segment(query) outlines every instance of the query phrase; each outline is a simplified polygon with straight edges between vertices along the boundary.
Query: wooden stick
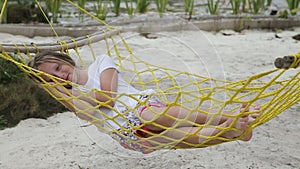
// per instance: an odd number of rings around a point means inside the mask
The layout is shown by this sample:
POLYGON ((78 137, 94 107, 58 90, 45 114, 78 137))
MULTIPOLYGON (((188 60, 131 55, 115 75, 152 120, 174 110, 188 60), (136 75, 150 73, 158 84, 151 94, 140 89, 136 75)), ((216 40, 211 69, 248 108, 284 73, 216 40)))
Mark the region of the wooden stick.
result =
POLYGON ((274 63, 275 67, 277 68, 284 69, 288 69, 294 61, 294 57, 290 56, 285 56, 282 58, 276 58, 275 62, 274 63))
POLYGON ((59 42, 55 43, 43 44, 33 44, 35 43, 27 44, 2 44, 0 45, 0 49, 1 51, 12 52, 31 53, 35 53, 48 50, 51 51, 60 51, 64 49, 72 49, 86 45, 90 43, 94 43, 105 39, 114 35, 116 35, 121 31, 119 30, 108 30, 107 32, 103 32, 103 31, 92 34, 89 37, 85 36, 80 37, 75 39, 60 43, 59 42))

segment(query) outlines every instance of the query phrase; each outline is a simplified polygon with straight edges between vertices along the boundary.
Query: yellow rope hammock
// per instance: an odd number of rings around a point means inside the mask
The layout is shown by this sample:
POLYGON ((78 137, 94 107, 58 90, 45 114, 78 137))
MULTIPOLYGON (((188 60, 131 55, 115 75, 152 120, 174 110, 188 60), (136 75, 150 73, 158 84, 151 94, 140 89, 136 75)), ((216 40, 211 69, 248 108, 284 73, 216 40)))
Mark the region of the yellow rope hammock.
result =
MULTIPOLYGON (((12 62, 29 75, 36 77, 41 82, 41 86, 59 101, 69 101, 76 100, 81 101, 76 97, 66 98, 61 95, 56 97, 49 91, 49 87, 53 89, 57 86, 72 85, 78 92, 83 87, 64 80, 62 84, 60 79, 40 71, 27 66, 27 62, 33 58, 32 53, 38 53, 44 50, 54 50, 63 52, 68 54, 73 49, 77 55, 82 67, 86 67, 78 50, 78 44, 90 46, 91 55, 95 58, 93 49, 91 45, 97 37, 104 38, 107 45, 107 52, 110 57, 114 51, 116 57, 115 62, 121 71, 127 73, 124 78, 128 83, 141 90, 150 88, 154 88, 157 92, 150 95, 156 96, 166 104, 168 108, 175 106, 181 106, 187 109, 192 113, 196 111, 209 115, 213 118, 219 115, 227 116, 237 119, 252 112, 245 111, 250 105, 261 104, 260 114, 239 137, 229 139, 221 137, 222 134, 230 130, 235 130, 232 126, 224 127, 213 126, 209 122, 205 124, 196 124, 192 121, 188 121, 188 117, 177 122, 179 124, 184 122, 196 125, 201 129, 206 127, 215 128, 222 131, 220 133, 210 136, 202 136, 198 133, 192 133, 196 136, 205 140, 198 144, 194 144, 183 141, 190 135, 181 131, 184 137, 177 139, 167 137, 163 134, 172 130, 176 130, 175 126, 171 127, 159 126, 165 130, 159 133, 149 133, 149 131, 142 129, 143 125, 135 126, 128 121, 126 122, 135 130, 140 130, 152 135, 151 137, 128 140, 126 144, 137 150, 141 148, 149 150, 172 149, 183 148, 176 145, 180 142, 186 144, 189 148, 193 148, 211 146, 208 142, 218 139, 227 142, 237 140, 244 137, 256 127, 267 122, 296 103, 300 100, 299 79, 300 81, 299 72, 296 72, 293 76, 288 79, 281 79, 290 67, 297 68, 300 63, 300 53, 276 60, 275 65, 280 69, 276 69, 255 75, 245 79, 237 81, 226 81, 214 79, 190 73, 152 65, 136 57, 122 36, 119 29, 108 25, 104 22, 94 17, 85 10, 80 8, 71 1, 66 0, 71 4, 105 25, 107 27, 100 33, 84 37, 89 40, 83 43, 81 39, 73 39, 67 42, 59 41, 58 44, 47 44, 51 47, 46 48, 47 45, 25 44, 0 45, 2 51, 0 57, 12 62), (127 50, 129 55, 125 57, 120 54, 119 49, 122 44, 127 50), (45 82, 41 75, 49 77, 55 84, 50 84, 45 82), (233 114, 229 112, 235 112, 240 108, 243 103, 248 106, 239 113, 233 114), (154 137, 160 137, 169 141, 161 142, 155 141, 154 137), (117 46, 115 42, 115 38, 119 38, 122 43, 117 46), (214 111, 205 111, 201 108, 206 108, 214 111), (152 145, 141 144, 146 141, 152 145), (21 59, 22 62, 16 61, 21 59)), ((123 133, 129 133, 132 131, 118 124, 117 118, 123 118, 126 113, 131 112, 136 113, 137 107, 143 105, 146 101, 142 101, 137 100, 134 94, 120 93, 116 93, 116 97, 112 98, 108 97, 110 101, 117 102, 121 102, 120 97, 126 96, 136 100, 139 103, 134 107, 127 107, 126 112, 119 112, 114 108, 102 102, 98 102, 98 106, 91 106, 84 110, 76 110, 76 113, 81 113, 93 118, 90 122, 96 126, 102 131, 110 135, 114 138, 119 141, 123 133), (117 114, 112 117, 103 112, 98 108, 103 105, 117 114), (106 121, 112 121, 122 128, 117 130, 109 125, 106 121), (86 112, 91 110, 97 112, 98 116, 92 116, 86 112)), ((79 96, 87 96, 92 92, 98 92, 105 96, 107 92, 89 88, 89 92, 81 92, 79 96)), ((151 123, 158 126, 154 121, 143 121, 143 124, 151 123)), ((164 111, 160 116, 167 116, 164 111)), ((54 32, 56 31, 49 22, 54 32)), ((39 7, 40 6, 37 0, 36 1, 39 7)))

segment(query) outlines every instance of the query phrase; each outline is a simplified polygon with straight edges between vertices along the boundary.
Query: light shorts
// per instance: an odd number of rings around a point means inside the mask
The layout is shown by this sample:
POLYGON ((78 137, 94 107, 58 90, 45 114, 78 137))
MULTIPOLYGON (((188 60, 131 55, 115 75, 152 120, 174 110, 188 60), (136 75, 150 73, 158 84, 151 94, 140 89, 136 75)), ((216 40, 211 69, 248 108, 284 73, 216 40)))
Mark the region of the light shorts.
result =
MULTIPOLYGON (((140 119, 132 112, 129 113, 125 115, 125 116, 128 121, 130 124, 126 123, 122 128, 129 129, 127 130, 131 132, 119 132, 121 133, 115 132, 113 133, 118 142, 125 148, 141 152, 145 154, 155 151, 153 150, 147 149, 147 147, 151 147, 152 146, 149 142, 145 141, 140 141, 139 143, 131 142, 137 140, 142 137, 143 139, 146 135, 146 133, 140 130, 139 131, 135 130, 132 129, 132 126, 140 126, 142 123, 140 119)), ((148 107, 154 106, 155 107, 166 107, 166 105, 161 102, 157 97, 153 96, 152 97, 148 99, 149 95, 141 95, 139 98, 140 102, 142 102, 146 100, 147 99, 146 103, 138 107, 136 110, 139 115, 148 107)), ((149 130, 145 127, 142 127, 143 130, 149 130)))

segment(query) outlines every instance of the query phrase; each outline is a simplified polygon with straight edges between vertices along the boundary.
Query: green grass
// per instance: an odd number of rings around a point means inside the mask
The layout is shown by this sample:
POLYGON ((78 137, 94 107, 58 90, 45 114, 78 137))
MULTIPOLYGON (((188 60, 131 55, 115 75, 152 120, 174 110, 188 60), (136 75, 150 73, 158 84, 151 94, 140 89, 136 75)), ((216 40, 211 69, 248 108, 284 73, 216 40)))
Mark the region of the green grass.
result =
POLYGON ((252 10, 253 14, 257 14, 262 10, 265 8, 265 0, 253 0, 252 3, 252 10))
POLYGON ((239 14, 240 10, 240 6, 242 1, 240 0, 230 0, 230 3, 233 14, 235 15, 239 14))
POLYGON ((135 9, 133 6, 134 0, 125 0, 126 8, 128 15, 131 17, 134 15, 135 9))
MULTIPOLYGON (((77 2, 79 7, 83 8, 84 9, 85 9, 86 1, 87 0, 78 0, 78 2, 77 2)), ((82 22, 83 22, 84 18, 84 14, 80 9, 79 16, 79 21, 82 22)))
POLYGON ((185 11, 189 17, 189 19, 191 19, 194 9, 194 0, 185 0, 184 3, 185 11))
POLYGON ((113 11, 115 14, 115 16, 119 16, 120 14, 120 6, 121 0, 111 0, 113 4, 113 11))
POLYGON ((286 1, 288 5, 288 7, 290 11, 291 15, 296 15, 297 13, 300 9, 298 9, 300 0, 286 0, 286 1))
POLYGON ((60 10, 62 2, 62 0, 45 0, 46 6, 48 10, 52 13, 52 22, 54 23, 58 23, 58 14, 60 10))
POLYGON ((162 14, 166 12, 166 8, 168 4, 169 0, 155 0, 155 3, 157 7, 157 10, 161 18, 162 16, 164 15, 162 14))
POLYGON ((137 4, 136 3, 136 8, 137 12, 142 13, 146 13, 148 9, 149 5, 150 7, 151 2, 148 0, 135 0, 137 4))
POLYGON ((97 0, 93 7, 93 12, 95 12, 97 18, 99 18, 101 20, 105 20, 107 16, 108 10, 108 5, 110 1, 109 0, 105 2, 102 1, 104 0, 97 0))
POLYGON ((207 0, 207 8, 209 13, 213 15, 218 14, 219 10, 219 0, 215 1, 216 0, 207 0))

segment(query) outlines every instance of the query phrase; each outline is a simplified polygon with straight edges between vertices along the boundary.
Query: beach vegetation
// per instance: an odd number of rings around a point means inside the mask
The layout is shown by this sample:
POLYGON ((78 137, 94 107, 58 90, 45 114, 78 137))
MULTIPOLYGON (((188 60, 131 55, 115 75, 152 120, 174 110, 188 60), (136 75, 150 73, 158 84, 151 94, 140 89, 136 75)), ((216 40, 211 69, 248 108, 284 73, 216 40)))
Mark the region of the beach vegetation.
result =
MULTIPOLYGON (((77 3, 80 8, 85 9, 86 1, 87 0, 78 0, 78 2, 77 3)), ((84 18, 84 14, 80 9, 79 16, 79 21, 82 22, 83 22, 84 18)))
POLYGON ((58 23, 58 17, 62 2, 62 0, 45 0, 46 5, 47 9, 52 14, 51 19, 53 23, 58 23))
POLYGON ((292 10, 291 11, 292 15, 296 15, 298 11, 299 13, 300 9, 300 8, 296 8, 292 10))
POLYGON ((194 0, 185 0, 184 2, 184 6, 186 14, 189 16, 189 20, 190 20, 193 14, 194 8, 194 0))
POLYGON ((299 6, 300 0, 286 0, 286 1, 288 5, 288 7, 290 11, 291 15, 296 15, 299 10, 298 8, 299 6))
POLYGON ((40 22, 45 23, 48 21, 47 20, 39 8, 36 7, 34 1, 32 0, 18 0, 17 2, 13 3, 10 2, 12 1, 7 1, 7 3, 5 5, 4 1, 0 0, 1 10, 0 8, 1 11, 3 6, 4 4, 6 8, 3 8, 3 13, 1 12, 1 22, 4 23, 31 23, 40 22))
POLYGON ((285 19, 289 17, 289 14, 287 10, 282 10, 284 11, 280 11, 279 14, 279 18, 281 18, 285 19))
MULTIPOLYGON (((5 61, 4 59, 0 59, 0 84, 5 85, 16 82, 19 79, 26 75, 23 71, 22 71, 16 66, 12 63, 8 62, 10 61, 5 61)), ((18 61, 21 61, 17 59, 15 59, 18 61)))
POLYGON ((30 10, 29 11, 28 7, 18 4, 10 4, 12 5, 8 5, 7 10, 7 23, 30 23, 32 19, 31 17, 30 10))
POLYGON ((0 115, 0 130, 2 130, 6 128, 7 124, 7 119, 4 119, 6 118, 2 115, 0 115))
POLYGON ((133 3, 134 0, 125 0, 126 7, 127 13, 130 17, 133 17, 135 10, 133 3))
POLYGON ((161 18, 163 16, 163 12, 164 14, 166 12, 166 8, 168 4, 169 0, 155 0, 155 5, 156 3, 157 10, 161 18))
MULTIPOLYGON (((169 0, 155 0, 151 1, 147 0, 96 0, 76 0, 77 5, 87 11, 93 12, 99 19, 104 20, 108 17, 117 17, 120 16, 121 12, 127 12, 128 16, 131 18, 138 13, 146 13, 151 5, 151 4, 156 5, 156 9, 152 10, 158 13, 161 18, 166 11, 174 11, 173 5, 175 1, 169 0), (114 16, 111 15, 110 12, 114 13, 114 16)), ((229 1, 221 0, 206 0, 206 4, 195 5, 195 0, 183 0, 180 5, 175 5, 179 7, 176 11, 184 11, 188 17, 189 21, 199 8, 205 8, 208 15, 229 15, 227 14, 236 15, 240 15, 242 16, 252 14, 254 15, 261 14, 266 10, 271 8, 267 8, 274 2, 271 0, 227 0, 229 1)), ((42 22, 46 23, 47 19, 44 18, 51 18, 51 22, 58 23, 58 16, 60 15, 62 19, 71 20, 70 17, 79 17, 79 22, 83 22, 85 16, 84 12, 80 11, 79 15, 70 15, 71 12, 60 11, 62 3, 65 3, 61 0, 46 0, 41 5, 45 8, 44 13, 46 14, 50 14, 50 17, 46 16, 43 16, 41 10, 37 15, 37 11, 33 12, 25 8, 39 9, 35 7, 35 0, 15 0, 8 2, 8 6, 19 4, 18 8, 14 7, 9 9, 7 7, 7 12, 12 11, 10 14, 11 17, 6 17, 5 10, 1 16, 2 18, 2 23, 23 23, 42 22), (38 18, 37 16, 42 16, 43 20, 38 18)), ((299 8, 300 0, 285 0, 288 5, 287 9, 282 9, 282 11, 287 10, 289 15, 297 15, 300 10, 299 8)), ((0 0, 1 7, 5 1, 4 0, 0 0)), ((280 11, 278 17, 282 17, 280 11)))
POLYGON ((242 12, 247 12, 250 8, 251 10, 251 0, 242 0, 241 4, 242 8, 242 12))
POLYGON ((120 15, 120 8, 121 0, 112 0, 112 2, 113 6, 112 4, 113 8, 112 11, 114 12, 116 17, 120 15))
POLYGON ((258 14, 261 10, 265 8, 265 0, 252 0, 252 4, 251 2, 252 6, 252 10, 253 14, 258 14))
POLYGON ((207 8, 209 13, 213 15, 214 15, 218 14, 219 10, 219 0, 215 1, 216 0, 207 0, 207 8))
POLYGON ((135 0, 136 2, 136 11, 140 13, 146 13, 148 10, 149 5, 150 7, 151 2, 148 0, 135 0))
POLYGON ((106 20, 107 15, 108 11, 108 3, 109 5, 110 1, 103 2, 103 0, 97 0, 93 7, 93 12, 97 15, 95 16, 101 20, 106 20))
POLYGON ((239 14, 240 10, 241 2, 243 1, 239 0, 230 0, 230 3, 233 14, 235 15, 239 14))
POLYGON ((0 105, 0 128, 8 127, 12 127, 19 123, 21 120, 29 118, 41 118, 45 119, 57 113, 67 111, 67 109, 53 98, 44 90, 41 88, 34 82, 22 71, 13 63, 4 59, 0 58, 0 96, 1 100, 0 105))
POLYGON ((271 6, 272 2, 272 0, 267 0, 267 6, 271 6))
POLYGON ((5 0, 0 0, 0 23, 7 23, 7 11, 4 5, 6 5, 8 4, 5 4, 5 0))

